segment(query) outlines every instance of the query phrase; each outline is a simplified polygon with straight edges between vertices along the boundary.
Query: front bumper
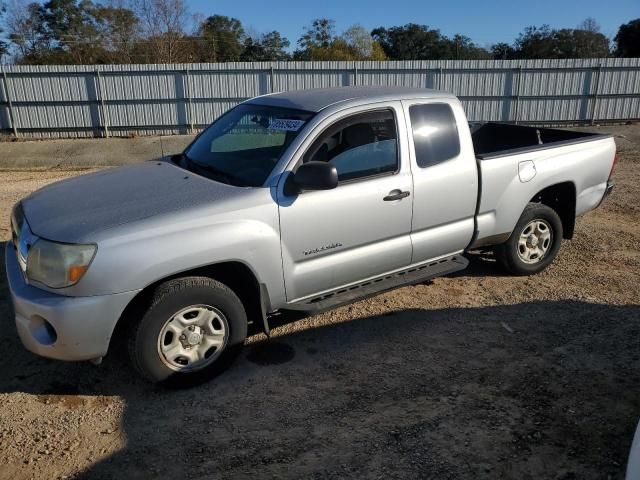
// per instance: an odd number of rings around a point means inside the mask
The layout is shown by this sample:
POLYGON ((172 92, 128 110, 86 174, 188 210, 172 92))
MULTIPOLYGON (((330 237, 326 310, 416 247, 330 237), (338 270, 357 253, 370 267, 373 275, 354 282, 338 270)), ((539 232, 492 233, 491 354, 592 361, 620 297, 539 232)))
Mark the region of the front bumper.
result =
POLYGON ((24 346, 33 353, 46 357, 62 360, 75 361, 96 359, 104 356, 107 352, 111 336, 117 322, 125 308, 139 291, 132 291, 119 294, 79 297, 68 297, 45 291, 27 284, 18 263, 13 243, 8 242, 5 249, 5 262, 10 293, 14 308, 17 331, 24 346))

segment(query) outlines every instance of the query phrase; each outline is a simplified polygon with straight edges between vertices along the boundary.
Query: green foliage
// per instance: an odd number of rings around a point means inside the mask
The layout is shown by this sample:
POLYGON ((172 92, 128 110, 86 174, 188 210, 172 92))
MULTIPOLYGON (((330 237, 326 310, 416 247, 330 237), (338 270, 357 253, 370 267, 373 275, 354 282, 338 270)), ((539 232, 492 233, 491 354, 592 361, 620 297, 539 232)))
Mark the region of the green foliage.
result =
POLYGON ((220 62, 239 61, 244 49, 245 32, 241 23, 238 19, 220 15, 214 15, 207 18, 200 26, 198 30, 198 35, 201 39, 198 57, 198 61, 211 62, 220 62))
POLYGON ((403 26, 388 28, 380 27, 373 30, 371 34, 376 41, 378 41, 388 58, 395 60, 464 59, 486 59, 491 58, 489 52, 473 43, 470 38, 459 34, 451 38, 444 36, 438 29, 431 29, 425 25, 420 25, 411 23, 403 26))
POLYGON ((42 6, 41 17, 45 24, 44 28, 55 43, 54 52, 59 59, 68 58, 62 63, 85 64, 103 63, 104 49, 101 45, 96 17, 96 7, 88 0, 50 0, 42 6))
POLYGON ((640 57, 640 18, 638 18, 620 26, 617 34, 614 39, 616 46, 616 55, 620 57, 640 57))
POLYGON ((140 19, 130 10, 125 8, 100 6, 95 10, 95 14, 96 27, 104 50, 105 60, 109 63, 131 63, 135 61, 135 55, 136 45, 139 40, 139 29, 140 19))
POLYGON ((13 45, 17 48, 18 55, 18 62, 28 64, 41 64, 54 63, 59 60, 57 53, 54 49, 52 36, 44 17, 44 9, 41 4, 34 2, 27 5, 24 10, 15 14, 15 17, 9 31, 9 38, 13 45))
POLYGON ((491 46, 491 55, 493 59, 498 60, 504 60, 511 59, 515 58, 516 54, 516 49, 507 43, 498 43, 491 46))
MULTIPOLYGON (((186 31, 189 15, 186 0, 101 0, 107 4, 95 3, 91 0, 49 0, 26 4, 19 1, 9 3, 10 15, 6 15, 7 42, 0 41, 0 59, 6 58, 8 46, 11 58, 17 63, 38 64, 159 63, 298 60, 387 60, 578 58, 608 57, 611 53, 608 39, 602 34, 596 21, 590 17, 574 29, 552 29, 547 25, 527 27, 512 44, 498 43, 486 49, 477 45, 466 35, 445 36, 437 29, 416 23, 389 27, 379 27, 370 32, 360 25, 353 25, 339 35, 335 32, 335 22, 328 18, 317 18, 305 29, 293 54, 288 53, 290 42, 277 31, 248 35, 239 19, 218 15, 212 15, 197 22, 193 35, 186 31), (135 5, 134 11, 122 5, 135 5)), ((640 18, 621 26, 615 38, 615 53, 619 56, 640 56, 640 18)), ((5 11, 0 0, 0 19, 5 11)))
POLYGON ((334 38, 335 23, 333 20, 326 18, 319 18, 314 20, 310 26, 298 41, 298 44, 302 50, 321 49, 328 49, 334 38))
POLYGON ((262 35, 257 38, 247 37, 244 42, 244 49, 240 59, 243 61, 273 61, 288 60, 290 57, 286 50, 290 44, 289 40, 283 37, 276 30, 262 35))
POLYGON ((492 58, 491 54, 485 49, 476 45, 470 38, 463 35, 457 34, 451 39, 446 39, 449 49, 450 49, 449 58, 458 59, 464 59, 483 60, 492 58))
POLYGON ((520 34, 514 44, 517 58, 555 58, 554 47, 553 32, 547 24, 540 27, 532 26, 527 27, 524 32, 520 34))
POLYGON ((86 0, 78 2, 71 0, 53 0, 41 5, 37 1, 27 5, 24 11, 13 13, 9 37, 16 50, 16 55, 19 63, 30 64, 77 64, 124 63, 133 61, 131 53, 137 38, 138 18, 128 9, 97 6, 86 0))
POLYGON ((195 61, 206 62, 253 61, 267 61, 286 60, 290 57, 286 50, 290 44, 289 40, 281 36, 279 32, 273 31, 260 35, 250 36, 246 34, 241 22, 237 19, 219 15, 214 15, 204 20, 200 25, 197 32, 197 37, 193 39, 195 55, 195 61))
POLYGON ((388 58, 395 60, 409 60, 444 59, 449 57, 450 53, 446 40, 437 29, 430 29, 425 25, 420 25, 411 23, 403 26, 392 27, 388 29, 383 27, 376 28, 372 32, 372 37, 380 44, 388 58))
POLYGON ((371 36, 367 30, 362 26, 356 24, 347 29, 342 35, 342 39, 348 48, 352 50, 354 56, 360 59, 370 58, 373 53, 373 41, 371 36))
POLYGON ((361 25, 354 25, 347 29, 342 35, 336 36, 334 32, 333 20, 321 18, 315 20, 298 41, 299 49, 294 52, 294 59, 325 61, 331 60, 338 61, 369 60, 385 60, 386 56, 380 46, 361 25))
POLYGON ((526 28, 524 32, 519 36, 514 45, 515 50, 514 58, 593 58, 606 57, 610 55, 609 40, 602 34, 594 30, 568 29, 553 30, 547 24, 540 27, 531 26, 526 28))

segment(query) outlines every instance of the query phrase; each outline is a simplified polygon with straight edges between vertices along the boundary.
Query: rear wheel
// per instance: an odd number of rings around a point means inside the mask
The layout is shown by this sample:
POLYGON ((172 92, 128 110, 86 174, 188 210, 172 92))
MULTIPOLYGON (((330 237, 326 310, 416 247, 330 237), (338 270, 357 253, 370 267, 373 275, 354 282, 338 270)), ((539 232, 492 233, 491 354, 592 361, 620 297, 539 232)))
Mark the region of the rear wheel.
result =
POLYGON ((496 247, 495 252, 498 260, 506 270, 515 275, 531 275, 543 271, 554 259, 559 251, 563 233, 561 219, 555 211, 546 205, 534 203, 529 203, 525 209, 510 237, 505 243, 496 247))
POLYGON ((244 307, 233 291, 223 284, 207 277, 189 277, 169 281, 158 287, 154 293, 149 309, 132 327, 129 337, 129 355, 133 365, 140 374, 152 382, 175 386, 185 386, 194 385, 212 378, 224 370, 239 353, 247 334, 247 320, 244 307))

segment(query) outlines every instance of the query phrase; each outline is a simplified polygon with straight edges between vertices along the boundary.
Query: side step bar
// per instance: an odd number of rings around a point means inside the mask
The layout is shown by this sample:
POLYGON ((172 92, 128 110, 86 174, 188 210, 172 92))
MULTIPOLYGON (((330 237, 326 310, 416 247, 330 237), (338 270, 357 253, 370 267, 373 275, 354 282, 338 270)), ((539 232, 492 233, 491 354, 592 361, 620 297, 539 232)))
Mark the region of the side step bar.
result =
POLYGON ((315 314, 363 299, 402 286, 424 282, 435 277, 446 275, 466 268, 469 262, 463 255, 453 255, 425 264, 349 287, 314 298, 286 305, 285 310, 290 310, 315 314))

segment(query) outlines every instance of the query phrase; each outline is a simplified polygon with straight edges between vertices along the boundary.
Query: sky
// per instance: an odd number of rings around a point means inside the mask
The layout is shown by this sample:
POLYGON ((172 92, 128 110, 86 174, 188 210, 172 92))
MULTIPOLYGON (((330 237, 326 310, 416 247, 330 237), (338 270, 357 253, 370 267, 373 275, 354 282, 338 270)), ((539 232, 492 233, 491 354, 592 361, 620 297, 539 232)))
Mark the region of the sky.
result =
POLYGON ((444 35, 451 36, 459 32, 469 37, 481 47, 500 42, 511 43, 526 26, 548 24, 554 28, 573 28, 587 17, 595 18, 606 36, 613 38, 621 24, 640 17, 640 0, 448 0, 431 1, 425 0, 321 0, 317 1, 293 0, 265 1, 261 0, 186 0, 193 13, 200 12, 206 15, 220 14, 237 18, 250 30, 259 33, 277 30, 291 41, 293 47, 307 25, 315 18, 327 17, 335 20, 338 34, 357 22, 370 30, 379 26, 389 27, 409 23, 425 24, 432 28, 439 28, 444 35))

